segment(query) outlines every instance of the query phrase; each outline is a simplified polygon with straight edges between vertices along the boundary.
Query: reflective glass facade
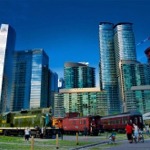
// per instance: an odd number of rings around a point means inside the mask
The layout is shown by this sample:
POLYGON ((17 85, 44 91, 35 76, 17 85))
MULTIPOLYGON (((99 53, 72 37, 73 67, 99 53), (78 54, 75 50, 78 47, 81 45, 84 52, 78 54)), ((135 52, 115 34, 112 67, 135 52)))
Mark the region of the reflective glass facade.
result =
POLYGON ((48 57, 43 50, 33 50, 32 57, 32 64, 31 79, 31 83, 30 100, 30 108, 45 107, 47 106, 48 94, 48 67, 49 59, 48 57))
POLYGON ((124 60, 132 60, 136 61, 136 55, 135 42, 134 35, 132 27, 132 23, 119 23, 114 26, 114 36, 115 50, 117 63, 119 63, 119 61, 124 60))
POLYGON ((53 71, 49 70, 49 96, 48 100, 49 98, 48 103, 48 107, 51 106, 52 108, 52 116, 54 113, 54 95, 57 91, 58 94, 58 74, 55 72, 51 72, 53 71))
POLYGON ((101 88, 107 91, 108 95, 108 100, 107 98, 109 113, 114 113, 121 111, 126 111, 130 109, 136 109, 136 104, 135 95, 130 91, 131 86, 135 85, 139 82, 143 82, 143 80, 139 81, 136 77, 137 77, 141 78, 140 71, 135 67, 138 63, 136 60, 136 55, 135 42, 134 35, 132 27, 132 23, 126 22, 119 23, 115 25, 111 23, 107 22, 101 22, 99 26, 100 51, 100 84, 101 88))
POLYGON ((122 96, 124 103, 125 101, 125 111, 135 110, 137 109, 142 112, 146 111, 146 106, 149 106, 148 98, 147 96, 147 92, 140 90, 142 91, 133 92, 131 89, 132 86, 148 85, 150 85, 150 66, 147 64, 142 64, 138 62, 134 61, 122 61, 121 68, 121 74, 120 74, 122 81, 121 79, 122 87, 122 92, 123 98, 122 96))
POLYGON ((13 54, 15 47, 15 40, 16 36, 15 32, 13 28, 6 24, 2 24, 0 30, 0 112, 6 112, 10 111, 10 104, 12 84, 12 70, 13 58, 13 54))
POLYGON ((144 113, 142 114, 150 112, 150 84, 148 85, 143 85, 137 86, 133 86, 131 89, 135 96, 136 101, 137 103, 136 102, 137 110, 138 110, 142 113, 144 113))
MULTIPOLYGON (((125 60, 136 61, 137 59, 136 60, 136 55, 135 42, 134 35, 132 27, 132 24, 130 23, 119 23, 114 26, 114 40, 115 52, 115 56, 117 68, 117 76, 119 76, 119 77, 120 78, 119 67, 119 63, 123 60, 123 61, 125 60)), ((121 80, 119 79, 119 81, 121 80)))
POLYGON ((101 22, 99 26, 99 33, 100 51, 100 85, 103 90, 107 91, 107 105, 109 114, 116 113, 120 112, 120 103, 118 89, 118 82, 116 72, 115 54, 114 43, 114 26, 112 23, 106 22, 101 22))
MULTIPOLYGON (((125 94, 127 94, 124 90, 124 88, 128 88, 130 84, 135 84, 134 80, 129 82, 126 85, 128 84, 128 86, 126 87, 124 82, 123 82, 121 74, 122 74, 122 70, 120 66, 121 66, 123 60, 124 61, 133 61, 134 64, 136 61, 136 55, 135 42, 134 35, 132 27, 132 23, 124 22, 126 23, 119 23, 114 26, 114 44, 115 50, 116 68, 119 86, 120 99, 122 100, 122 112, 127 111, 127 105, 130 106, 132 105, 130 105, 127 104, 127 101, 125 101, 125 97, 129 97, 125 94)), ((130 77, 134 79, 135 74, 134 72, 134 75, 129 77, 130 79, 130 77)), ((132 104, 133 108, 134 106, 132 104)))
POLYGON ((135 91, 135 95, 137 102, 137 108, 140 112, 144 114, 145 113, 150 112, 150 90, 141 90, 139 91, 135 91))
POLYGON ((94 88, 85 88, 79 89, 81 88, 77 88, 73 89, 61 89, 59 94, 55 94, 54 116, 57 117, 62 117, 66 114, 64 113, 75 112, 79 112, 80 114, 80 116, 95 115, 108 115, 107 103, 107 96, 105 91, 100 91, 100 89, 94 88))
POLYGON ((64 74, 65 88, 69 89, 72 88, 80 88, 95 87, 95 68, 90 67, 86 64, 80 63, 76 63, 68 62, 70 63, 65 63, 64 70, 64 74))
POLYGON ((12 89, 11 104, 11 111, 18 111, 22 109, 29 109, 30 103, 30 95, 31 85, 31 81, 32 59, 32 51, 17 51, 19 52, 15 52, 14 57, 13 74, 13 85, 12 89))
POLYGON ((48 89, 49 81, 48 66, 49 60, 48 56, 45 54, 44 50, 40 49, 34 49, 36 50, 32 50, 20 51, 16 52, 14 58, 15 58, 15 62, 13 67, 14 71, 13 78, 13 82, 12 101, 11 106, 12 110, 17 110, 30 108, 47 107, 48 103, 49 93, 49 87, 48 89))

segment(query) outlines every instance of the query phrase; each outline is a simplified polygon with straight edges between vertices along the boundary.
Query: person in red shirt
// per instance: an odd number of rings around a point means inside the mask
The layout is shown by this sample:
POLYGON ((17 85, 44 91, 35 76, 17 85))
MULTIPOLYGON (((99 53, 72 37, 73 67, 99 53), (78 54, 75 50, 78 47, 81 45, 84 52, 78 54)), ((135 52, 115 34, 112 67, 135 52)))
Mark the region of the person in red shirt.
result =
POLYGON ((132 143, 132 137, 133 129, 132 125, 128 122, 125 128, 128 141, 130 142, 128 143, 132 143))

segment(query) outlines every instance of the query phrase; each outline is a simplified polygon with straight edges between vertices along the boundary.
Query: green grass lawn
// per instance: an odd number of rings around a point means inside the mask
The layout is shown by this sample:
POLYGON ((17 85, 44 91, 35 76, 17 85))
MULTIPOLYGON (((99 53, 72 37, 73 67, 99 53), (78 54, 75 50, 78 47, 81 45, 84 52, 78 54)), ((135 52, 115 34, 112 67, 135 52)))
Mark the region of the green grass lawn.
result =
MULTIPOLYGON (((57 148, 58 146, 60 150, 66 150, 68 149, 77 147, 89 144, 92 144, 92 142, 84 141, 80 141, 78 146, 76 142, 77 141, 71 141, 63 140, 59 139, 58 141, 58 145, 56 145, 56 139, 48 139, 44 140, 40 139, 34 139, 34 150, 46 150, 44 149, 52 150, 57 148)), ((25 141, 23 137, 15 137, 11 136, 13 137, 5 136, 0 136, 0 150, 30 150, 31 148, 31 138, 28 142, 26 141, 25 141)))
MULTIPOLYGON (((26 142, 24 139, 24 137, 5 136, 4 136, 0 136, 0 150, 31 150, 31 137, 29 142, 26 142)), ((35 137, 34 142, 34 150, 53 150, 57 148, 56 141, 56 139, 36 139, 35 137)), ((79 145, 77 145, 76 140, 72 141, 68 140, 64 140, 60 139, 59 138, 58 143, 59 150, 67 150, 73 148, 77 148, 77 147, 89 144, 93 144, 95 142, 83 141, 79 141, 79 145)), ((92 150, 104 150, 109 147, 116 146, 122 143, 118 143, 117 141, 122 140, 126 140, 126 134, 118 134, 117 132, 116 137, 116 143, 118 144, 106 144, 98 145, 92 148, 89 149, 92 150)), ((104 140, 108 140, 108 138, 107 138, 110 134, 111 133, 105 134, 107 133, 104 133, 100 135, 99 134, 98 138, 104 140)), ((150 137, 146 137, 145 135, 145 139, 150 137)))

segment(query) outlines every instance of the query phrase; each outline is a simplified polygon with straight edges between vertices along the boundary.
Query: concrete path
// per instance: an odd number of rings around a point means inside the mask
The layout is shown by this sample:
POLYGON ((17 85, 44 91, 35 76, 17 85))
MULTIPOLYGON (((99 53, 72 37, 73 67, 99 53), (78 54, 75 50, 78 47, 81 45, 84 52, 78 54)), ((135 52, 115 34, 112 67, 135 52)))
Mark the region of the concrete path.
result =
POLYGON ((133 143, 131 144, 127 142, 129 141, 125 141, 121 142, 121 144, 115 147, 109 148, 106 149, 109 150, 150 150, 150 139, 148 139, 143 142, 145 143, 133 143))

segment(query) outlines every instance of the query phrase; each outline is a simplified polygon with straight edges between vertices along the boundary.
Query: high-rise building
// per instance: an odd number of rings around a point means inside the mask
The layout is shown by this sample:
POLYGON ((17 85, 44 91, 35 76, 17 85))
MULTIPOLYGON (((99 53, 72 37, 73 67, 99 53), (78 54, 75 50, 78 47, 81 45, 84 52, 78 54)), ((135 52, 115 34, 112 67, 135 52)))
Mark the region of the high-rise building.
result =
POLYGON ((142 114, 150 112, 150 85, 138 85, 140 86, 135 86, 131 87, 131 89, 135 97, 137 110, 138 110, 142 113, 144 113, 142 114))
POLYGON ((121 78, 122 92, 123 97, 122 98, 125 103, 125 107, 124 107, 126 111, 134 110, 139 109, 139 104, 140 102, 141 104, 143 100, 143 105, 144 105, 146 99, 144 99, 144 97, 142 101, 138 99, 138 96, 130 89, 134 86, 149 85, 150 85, 150 66, 147 64, 141 64, 140 62, 134 61, 122 61, 120 68, 121 68, 120 74, 121 78))
POLYGON ((12 70, 13 58, 13 54, 15 47, 15 42, 16 36, 15 32, 13 28, 7 24, 2 24, 0 30, 0 112, 6 112, 10 111, 10 104, 12 85, 12 70))
POLYGON ((118 83, 116 71, 115 53, 114 44, 114 26, 112 23, 106 22, 101 22, 99 26, 99 33, 100 51, 100 88, 107 91, 107 102, 109 114, 120 112, 120 102, 118 88, 118 83))
POLYGON ((88 66, 88 63, 79 63, 67 62, 66 64, 65 62, 64 70, 64 74, 65 88, 69 89, 72 88, 82 88, 95 87, 95 68, 91 67, 88 66))
POLYGON ((64 117, 66 113, 79 112, 80 116, 95 115, 108 115, 107 102, 106 91, 100 90, 100 88, 95 88, 95 68, 89 67, 89 63, 82 62, 78 63, 68 62, 69 63, 65 63, 64 72, 64 76, 65 88, 63 89, 61 88, 58 93, 55 94, 54 99, 54 116, 57 117, 64 117))
POLYGON ((48 106, 51 106, 52 108, 52 116, 54 113, 54 94, 57 93, 58 93, 58 74, 55 72, 51 72, 53 71, 49 70, 49 97, 48 106))
POLYGON ((107 102, 106 92, 104 91, 102 91, 98 88, 73 88, 71 89, 60 89, 59 93, 55 94, 54 115, 56 117, 64 117, 65 115, 65 113, 76 112, 80 113, 80 116, 97 115, 102 115, 100 116, 108 115, 107 102))
MULTIPOLYGON (((124 22, 113 25, 112 23, 106 22, 101 22, 99 26, 99 30, 100 50, 100 85, 102 89, 107 91, 108 97, 107 102, 108 100, 108 104, 109 114, 114 113, 122 111, 127 111, 127 105, 128 105, 125 97, 127 97, 127 92, 125 91, 127 83, 124 83, 124 78, 122 77, 125 77, 122 67, 125 62, 129 61, 132 63, 137 63, 136 58, 136 53, 134 35, 132 27, 132 23, 124 22)), ((134 85, 134 80, 131 81, 127 80, 128 82, 132 82, 128 84, 134 85)), ((130 77, 134 79, 134 76, 130 77)), ((127 87, 130 88, 132 87, 127 87)))
MULTIPOLYGON (((122 62, 126 61, 130 61, 132 63, 131 61, 133 61, 133 63, 137 62, 136 54, 135 43, 134 35, 132 27, 132 23, 124 22, 126 23, 122 22, 124 23, 119 23, 114 26, 114 43, 115 53, 116 67, 118 82, 120 84, 118 84, 120 96, 120 98, 122 102, 122 111, 126 111, 125 112, 129 109, 127 109, 127 104, 128 106, 126 99, 125 100, 126 95, 126 91, 123 89, 126 89, 125 85, 128 85, 124 83, 122 79, 122 62)), ((131 80, 131 82, 127 84, 131 85, 129 84, 135 84, 135 82, 131 80)), ((130 78, 134 78, 135 73, 134 75, 130 78)))
POLYGON ((22 109, 34 108, 43 107, 47 107, 48 103, 49 93, 48 84, 49 79, 48 78, 48 73, 49 59, 43 49, 32 49, 34 50, 16 51, 14 57, 14 62, 13 71, 14 69, 13 76, 13 84, 12 95, 11 100, 12 98, 11 106, 11 110, 16 111, 22 109))

